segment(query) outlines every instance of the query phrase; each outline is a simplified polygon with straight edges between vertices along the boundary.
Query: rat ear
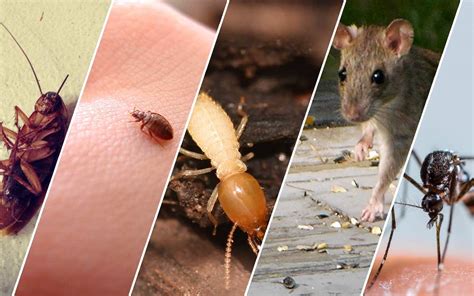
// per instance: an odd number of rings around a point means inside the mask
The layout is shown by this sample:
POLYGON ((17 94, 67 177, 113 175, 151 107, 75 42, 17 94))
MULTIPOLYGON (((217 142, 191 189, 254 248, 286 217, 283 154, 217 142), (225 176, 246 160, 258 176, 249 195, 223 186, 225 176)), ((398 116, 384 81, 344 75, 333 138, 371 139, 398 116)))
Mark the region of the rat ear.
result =
POLYGON ((402 19, 397 19, 391 22, 385 30, 385 46, 392 50, 399 57, 403 56, 409 52, 411 48, 413 43, 414 31, 411 23, 406 20, 402 19))
POLYGON ((341 23, 340 23, 336 31, 333 42, 333 47, 339 50, 343 49, 349 46, 353 40, 357 37, 358 29, 355 25, 350 26, 348 27, 341 23))

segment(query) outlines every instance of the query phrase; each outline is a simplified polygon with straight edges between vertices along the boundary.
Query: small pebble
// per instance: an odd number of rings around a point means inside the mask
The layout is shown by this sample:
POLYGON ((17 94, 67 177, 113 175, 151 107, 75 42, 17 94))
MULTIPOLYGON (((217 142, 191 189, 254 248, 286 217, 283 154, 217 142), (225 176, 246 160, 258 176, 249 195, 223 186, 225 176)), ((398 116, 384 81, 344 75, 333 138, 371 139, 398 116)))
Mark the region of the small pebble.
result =
POLYGON ((295 280, 291 277, 288 276, 283 279, 282 284, 283 284, 285 288, 290 289, 291 289, 295 288, 296 284, 295 280))

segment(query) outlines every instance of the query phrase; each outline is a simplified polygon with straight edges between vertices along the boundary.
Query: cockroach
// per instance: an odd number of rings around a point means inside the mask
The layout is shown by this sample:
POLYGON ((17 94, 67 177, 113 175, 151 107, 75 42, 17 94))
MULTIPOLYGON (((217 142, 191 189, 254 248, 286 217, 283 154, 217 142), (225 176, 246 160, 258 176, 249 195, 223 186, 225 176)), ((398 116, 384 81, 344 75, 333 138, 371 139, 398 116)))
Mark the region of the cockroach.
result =
POLYGON ((0 24, 12 38, 22 52, 31 68, 41 95, 37 100, 32 114, 28 116, 17 106, 15 106, 15 122, 16 132, 0 124, 0 137, 10 154, 9 158, 0 161, 0 174, 3 178, 0 184, 0 233, 7 234, 14 234, 18 232, 28 223, 42 203, 54 169, 67 129, 68 113, 63 101, 59 94, 68 77, 63 80, 57 92, 51 92, 43 93, 40 83, 32 63, 24 50, 13 34, 4 24, 0 24), (24 123, 20 128, 20 120, 24 123))
MULTIPOLYGON (((438 272, 442 271, 452 228, 452 222, 454 207, 455 203, 462 201, 467 207, 472 207, 473 192, 469 192, 474 185, 474 179, 469 177, 463 166, 465 160, 472 160, 474 157, 461 157, 451 151, 434 151, 428 154, 422 162, 420 157, 413 151, 412 153, 414 158, 420 167, 421 184, 405 173, 404 178, 415 187, 424 195, 421 202, 421 206, 400 202, 395 202, 395 204, 417 208, 422 210, 428 214, 429 220, 426 227, 430 229, 435 225, 436 231, 437 255, 437 268, 438 272), (444 217, 441 212, 444 204, 450 205, 449 219, 447 231, 447 235, 443 250, 441 253, 440 236, 440 231, 444 217)), ((391 216, 392 220, 391 230, 383 258, 372 280, 367 289, 370 289, 375 283, 382 270, 387 258, 390 246, 396 226, 396 222, 394 209, 392 209, 391 216)))
POLYGON ((214 225, 214 235, 218 223, 212 212, 217 199, 225 213, 234 225, 227 238, 225 257, 225 273, 226 287, 228 290, 230 279, 230 267, 233 236, 237 226, 248 235, 248 243, 254 253, 258 254, 259 244, 263 239, 267 225, 267 207, 264 193, 257 180, 247 172, 247 167, 244 162, 253 157, 253 152, 242 157, 239 151, 240 146, 238 141, 244 130, 248 121, 248 115, 242 110, 242 103, 237 107, 242 119, 236 130, 230 118, 221 106, 205 93, 199 93, 188 127, 188 131, 192 138, 205 154, 200 154, 181 148, 180 152, 184 155, 197 159, 204 160, 209 159, 212 167, 198 170, 185 170, 175 175, 173 179, 204 174, 216 170, 216 175, 220 182, 213 191, 207 205, 207 211, 209 219, 214 225))
POLYGON ((136 122, 142 122, 140 129, 154 139, 158 141, 161 140, 171 140, 173 137, 173 129, 169 121, 165 117, 160 114, 154 112, 148 111, 142 111, 135 109, 130 112, 131 116, 135 119, 136 122))

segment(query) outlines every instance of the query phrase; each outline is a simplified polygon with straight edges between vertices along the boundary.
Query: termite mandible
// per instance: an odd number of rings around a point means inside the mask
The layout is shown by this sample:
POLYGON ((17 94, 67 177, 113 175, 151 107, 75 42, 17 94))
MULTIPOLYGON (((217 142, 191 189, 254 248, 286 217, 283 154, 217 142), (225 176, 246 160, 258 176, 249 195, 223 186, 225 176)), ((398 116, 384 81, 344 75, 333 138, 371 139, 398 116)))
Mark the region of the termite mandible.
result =
POLYGON ((257 240, 262 241, 267 227, 267 207, 264 193, 257 180, 247 172, 247 167, 244 162, 253 157, 253 152, 242 157, 239 151, 240 146, 238 141, 244 130, 248 121, 248 115, 242 110, 242 104, 239 104, 238 112, 243 117, 237 129, 235 129, 230 118, 223 108, 206 93, 200 93, 198 97, 188 125, 188 131, 194 141, 205 154, 200 154, 181 148, 180 152, 184 155, 201 160, 209 159, 212 167, 198 170, 186 170, 179 173, 172 178, 175 179, 186 176, 196 176, 216 170, 216 175, 220 182, 213 191, 207 205, 207 211, 209 219, 214 225, 214 234, 217 226, 217 221, 212 212, 217 199, 228 218, 235 224, 228 236, 225 258, 226 289, 229 287, 230 275, 230 262, 234 232, 238 227, 248 235, 248 243, 254 253, 258 253, 258 244, 257 240))

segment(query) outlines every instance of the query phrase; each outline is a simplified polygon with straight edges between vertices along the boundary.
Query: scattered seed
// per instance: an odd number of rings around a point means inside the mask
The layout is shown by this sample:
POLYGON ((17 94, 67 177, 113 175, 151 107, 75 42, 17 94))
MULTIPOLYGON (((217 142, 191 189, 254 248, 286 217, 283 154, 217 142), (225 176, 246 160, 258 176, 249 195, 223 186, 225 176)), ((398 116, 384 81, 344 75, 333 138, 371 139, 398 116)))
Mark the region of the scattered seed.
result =
POLYGON ((344 245, 344 251, 349 252, 351 252, 353 249, 351 245, 344 245))
POLYGON ((329 214, 325 213, 320 213, 316 215, 319 219, 324 219, 329 217, 329 214))
POLYGON ((296 248, 297 250, 304 251, 311 251, 315 249, 316 247, 316 245, 311 246, 307 245, 297 245, 296 248))
POLYGON ((379 160, 379 155, 377 151, 373 150, 369 151, 369 154, 367 159, 371 161, 378 160, 379 160))
POLYGON ((290 248, 286 245, 282 246, 277 247, 278 252, 281 252, 286 251, 290 248))
POLYGON ((350 220, 353 225, 358 226, 360 224, 358 220, 356 218, 352 217, 351 216, 350 220))
POLYGON ((352 179, 351 183, 353 187, 354 186, 355 188, 359 188, 359 184, 357 183, 355 179, 352 179))
POLYGON ((317 250, 321 250, 326 249, 328 248, 328 244, 326 243, 321 243, 317 245, 316 248, 317 250))
POLYGON ((349 222, 343 222, 341 225, 342 228, 346 229, 351 228, 352 224, 349 222))
POLYGON ((337 185, 333 185, 331 188, 331 192, 336 193, 343 193, 348 191, 347 189, 341 186, 337 185))
POLYGON ((380 235, 382 232, 381 228, 377 226, 374 226, 373 228, 372 226, 371 233, 376 235, 380 235))
POLYGON ((283 279, 282 284, 283 284, 285 288, 290 289, 294 289, 296 287, 296 283, 294 279, 291 277, 288 276, 283 279))
POLYGON ((338 221, 334 222, 330 225, 330 227, 337 228, 341 228, 341 223, 338 221))
POLYGON ((298 225, 298 229, 307 230, 313 230, 314 228, 313 226, 309 225, 298 225))

